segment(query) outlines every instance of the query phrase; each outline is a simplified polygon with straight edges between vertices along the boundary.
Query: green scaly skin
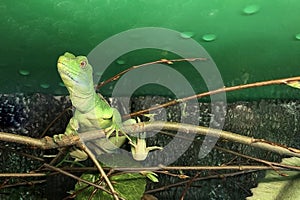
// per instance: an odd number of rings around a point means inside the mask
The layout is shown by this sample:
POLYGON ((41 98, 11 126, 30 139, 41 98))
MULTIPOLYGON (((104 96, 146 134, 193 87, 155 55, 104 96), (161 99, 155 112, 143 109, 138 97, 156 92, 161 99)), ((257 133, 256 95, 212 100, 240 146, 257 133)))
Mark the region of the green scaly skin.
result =
MULTIPOLYGON (((117 144, 115 145, 121 146, 125 140, 125 136, 118 137, 120 132, 126 135, 122 130, 122 120, 120 114, 117 109, 111 107, 103 97, 95 92, 92 75, 93 71, 92 67, 85 56, 79 56, 75 57, 73 54, 66 52, 64 55, 60 56, 57 63, 58 71, 64 83, 70 94, 70 97, 72 104, 75 108, 75 112, 68 125, 65 131, 66 136, 67 135, 94 130, 104 129, 108 139, 115 130, 116 134, 114 140, 117 144)), ((84 154, 82 155, 73 155, 77 160, 84 160, 87 158, 84 154)), ((55 141, 58 137, 54 137, 55 141)))
MULTIPOLYGON (((104 129, 106 137, 110 139, 101 139, 94 142, 105 151, 110 152, 121 146, 127 138, 132 147, 131 150, 134 159, 140 161, 145 160, 149 151, 160 149, 161 150, 163 148, 157 146, 149 147, 146 146, 145 133, 142 137, 138 137, 132 141, 122 129, 122 121, 121 116, 117 109, 111 107, 103 97, 95 92, 94 87, 93 79, 92 75, 93 71, 92 67, 85 56, 75 56, 67 51, 64 55, 60 56, 57 63, 58 71, 64 83, 70 94, 70 97, 72 104, 75 108, 75 112, 68 125, 65 131, 65 135, 77 134, 83 132, 92 131, 102 129, 104 129), (110 137, 113 132, 115 132, 117 136, 110 137), (124 135, 119 137, 119 133, 124 135), (112 142, 115 145, 111 145, 112 142)), ((77 161, 81 161, 87 159, 87 155, 82 151, 76 149, 70 153, 77 161)), ((123 123, 128 125, 134 123, 136 120, 130 119, 123 123)), ((54 137, 54 140, 60 139, 60 135, 54 137)))

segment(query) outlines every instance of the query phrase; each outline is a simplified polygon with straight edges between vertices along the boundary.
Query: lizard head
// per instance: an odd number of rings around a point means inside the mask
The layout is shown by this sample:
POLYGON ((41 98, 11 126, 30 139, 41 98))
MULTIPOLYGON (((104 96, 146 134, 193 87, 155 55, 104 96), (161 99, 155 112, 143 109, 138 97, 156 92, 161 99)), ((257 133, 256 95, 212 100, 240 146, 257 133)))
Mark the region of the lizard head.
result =
POLYGON ((92 72, 93 73, 92 67, 88 62, 87 58, 84 56, 77 56, 77 57, 70 53, 66 52, 64 55, 60 56, 57 63, 58 71, 64 83, 70 94, 70 95, 81 96, 88 96, 88 95, 93 93, 94 91, 93 80, 92 72))

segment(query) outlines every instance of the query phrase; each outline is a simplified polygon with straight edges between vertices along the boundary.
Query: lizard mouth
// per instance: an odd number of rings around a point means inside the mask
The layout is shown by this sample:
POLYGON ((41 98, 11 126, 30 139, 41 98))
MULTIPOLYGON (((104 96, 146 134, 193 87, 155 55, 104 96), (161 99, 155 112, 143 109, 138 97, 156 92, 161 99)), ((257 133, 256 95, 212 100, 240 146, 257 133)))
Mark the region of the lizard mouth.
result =
MULTIPOLYGON (((68 77, 66 78, 70 79, 75 82, 78 83, 78 81, 71 72, 67 70, 68 68, 66 67, 69 67, 62 62, 58 62, 58 70, 61 76, 68 77)), ((66 85, 66 82, 65 82, 63 77, 63 81, 66 85)))

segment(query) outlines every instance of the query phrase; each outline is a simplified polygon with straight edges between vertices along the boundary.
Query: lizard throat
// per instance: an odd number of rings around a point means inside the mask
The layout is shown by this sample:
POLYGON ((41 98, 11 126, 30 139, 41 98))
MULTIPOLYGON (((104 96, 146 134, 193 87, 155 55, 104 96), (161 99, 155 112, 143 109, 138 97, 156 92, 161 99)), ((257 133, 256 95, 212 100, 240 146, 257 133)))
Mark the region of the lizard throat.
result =
POLYGON ((80 95, 70 94, 70 98, 72 102, 72 104, 75 108, 76 109, 82 113, 87 113, 93 109, 94 109, 95 105, 95 97, 96 93, 91 93, 93 94, 85 95, 80 95))

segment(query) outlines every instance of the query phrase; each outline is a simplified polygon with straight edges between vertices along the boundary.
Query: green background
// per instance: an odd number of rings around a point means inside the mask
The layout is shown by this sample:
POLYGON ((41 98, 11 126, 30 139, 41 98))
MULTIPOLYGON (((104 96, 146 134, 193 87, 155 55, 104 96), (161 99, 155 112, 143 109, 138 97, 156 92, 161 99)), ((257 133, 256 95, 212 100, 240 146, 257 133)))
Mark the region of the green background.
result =
MULTIPOLYGON (((59 76, 56 70, 56 61, 59 55, 67 51, 79 54, 86 55, 101 42, 113 35, 129 29, 144 27, 163 27, 182 32, 190 32, 193 39, 203 46, 215 62, 222 76, 225 86, 296 76, 300 74, 300 11, 300 1, 296 0, 283 1, 279 0, 268 1, 264 0, 187 0, 183 1, 165 0, 80 0, 49 0, 45 1, 35 0, 13 0, 7 1, 1 0, 0 5, 0 31, 1 39, 0 56, 1 60, 0 65, 0 93, 31 92, 38 92, 58 94, 67 94, 65 88, 61 85, 59 76), (205 34, 213 34, 217 37, 211 41, 205 41, 205 34)), ((282 85, 243 90, 226 94, 229 100, 254 99, 261 98, 299 98, 298 90, 282 85)), ((124 64, 112 63, 108 73, 104 73, 103 80, 124 69, 131 66, 163 58, 169 56, 162 52, 156 51, 147 51, 122 57, 124 64)), ((141 89, 139 94, 166 95, 167 93, 154 87, 146 87, 141 89)), ((205 85, 196 82, 192 84, 196 92, 202 92, 206 90, 205 85)), ((100 89, 104 95, 110 95, 111 87, 107 86, 100 89)), ((188 67, 182 69, 189 71, 188 67)), ((179 64, 173 66, 179 67, 179 64)), ((193 78, 191 74, 191 83, 193 78)))

